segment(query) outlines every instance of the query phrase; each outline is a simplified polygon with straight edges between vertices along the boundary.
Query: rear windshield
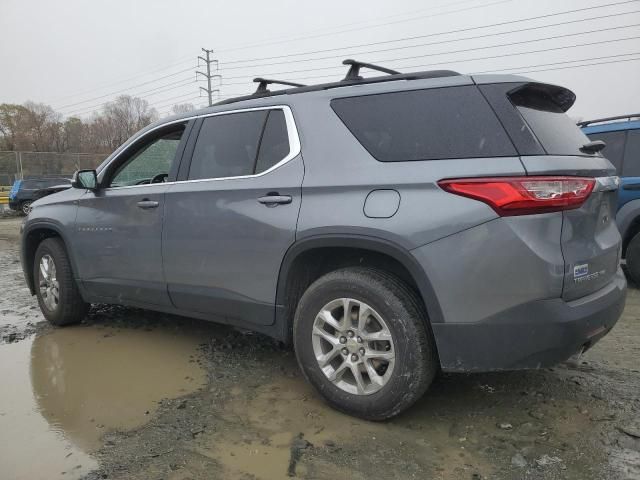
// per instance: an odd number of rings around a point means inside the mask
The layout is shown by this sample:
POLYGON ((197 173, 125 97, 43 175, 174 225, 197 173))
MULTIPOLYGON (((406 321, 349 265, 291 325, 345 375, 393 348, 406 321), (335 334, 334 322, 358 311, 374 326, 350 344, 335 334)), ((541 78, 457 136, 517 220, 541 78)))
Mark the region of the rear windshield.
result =
POLYGON ((453 87, 397 92, 335 99, 331 101, 331 107, 349 130, 371 155, 380 161, 386 162, 512 156, 516 155, 516 151, 489 105, 475 86, 453 87))
POLYGON ((566 114, 567 104, 573 104, 563 97, 573 95, 570 91, 557 87, 541 84, 528 84, 509 93, 510 99, 534 133, 548 155, 586 155, 579 149, 584 145, 590 141, 570 117, 566 114))

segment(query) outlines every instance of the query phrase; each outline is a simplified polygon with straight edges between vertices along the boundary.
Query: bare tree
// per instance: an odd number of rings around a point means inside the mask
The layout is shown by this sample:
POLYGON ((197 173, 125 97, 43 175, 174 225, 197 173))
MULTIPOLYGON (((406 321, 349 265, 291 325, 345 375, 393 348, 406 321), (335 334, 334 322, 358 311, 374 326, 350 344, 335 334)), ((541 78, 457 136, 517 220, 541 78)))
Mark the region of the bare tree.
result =
POLYGON ((171 110, 173 114, 182 114, 190 112, 194 110, 195 110, 195 106, 193 104, 189 103, 185 103, 181 104, 177 104, 173 106, 171 110))
POLYGON ((147 101, 139 98, 126 95, 118 96, 113 102, 108 103, 104 106, 102 116, 104 116, 110 128, 113 142, 111 147, 115 148, 140 129, 157 119, 158 115, 156 109, 150 109, 149 105, 147 101))
MULTIPOLYGON (((110 153, 136 132, 157 119, 158 115, 157 111, 149 106, 147 101, 139 98, 123 95, 106 104, 101 112, 96 112, 90 120, 84 121, 76 117, 70 117, 63 121, 61 114, 44 104, 28 102, 23 105, 7 104, 0 104, 0 150, 25 150, 42 151, 110 153)), ((179 106, 184 111, 190 111, 194 107, 187 104, 179 106)))

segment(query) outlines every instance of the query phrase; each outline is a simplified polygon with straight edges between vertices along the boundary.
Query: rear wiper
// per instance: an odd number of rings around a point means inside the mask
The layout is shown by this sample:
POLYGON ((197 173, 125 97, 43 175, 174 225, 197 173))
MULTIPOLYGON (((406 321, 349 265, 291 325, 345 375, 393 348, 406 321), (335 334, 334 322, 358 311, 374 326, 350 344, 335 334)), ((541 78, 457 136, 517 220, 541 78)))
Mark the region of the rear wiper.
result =
POLYGON ((584 153, 592 154, 597 153, 604 149, 606 147, 606 143, 601 140, 597 140, 586 143, 582 146, 579 150, 584 153))

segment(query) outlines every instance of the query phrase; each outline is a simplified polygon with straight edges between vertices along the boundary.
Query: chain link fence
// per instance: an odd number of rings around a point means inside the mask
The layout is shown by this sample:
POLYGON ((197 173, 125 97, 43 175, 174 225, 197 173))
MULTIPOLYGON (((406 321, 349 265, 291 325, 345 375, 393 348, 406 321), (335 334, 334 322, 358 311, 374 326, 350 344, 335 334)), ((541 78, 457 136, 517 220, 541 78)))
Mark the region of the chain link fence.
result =
POLYGON ((0 185, 12 185, 15 180, 38 177, 55 176, 61 176, 70 177, 76 170, 96 168, 109 154, 75 153, 37 152, 7 151, 0 151, 0 185))

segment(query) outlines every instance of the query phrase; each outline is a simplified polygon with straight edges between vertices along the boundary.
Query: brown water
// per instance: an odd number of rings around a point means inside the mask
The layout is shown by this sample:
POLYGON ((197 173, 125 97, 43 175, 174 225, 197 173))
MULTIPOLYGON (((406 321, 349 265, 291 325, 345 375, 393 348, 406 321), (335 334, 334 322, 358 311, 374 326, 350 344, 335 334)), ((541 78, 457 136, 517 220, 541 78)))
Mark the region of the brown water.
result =
POLYGON ((90 453, 100 447, 102 434, 110 430, 128 430, 142 426, 152 417, 160 399, 178 397, 199 389, 206 381, 205 371, 195 361, 199 341, 197 337, 158 329, 152 331, 94 326, 82 326, 55 330, 17 343, 1 346, 0 351, 0 446, 0 462, 3 478, 27 479, 78 478, 97 466, 90 453))

